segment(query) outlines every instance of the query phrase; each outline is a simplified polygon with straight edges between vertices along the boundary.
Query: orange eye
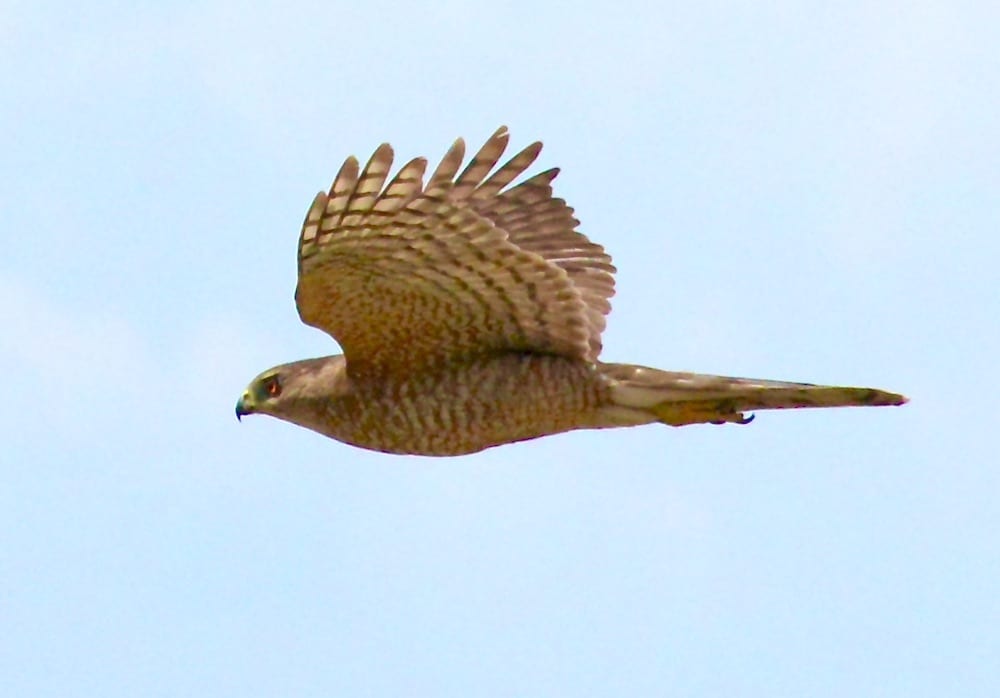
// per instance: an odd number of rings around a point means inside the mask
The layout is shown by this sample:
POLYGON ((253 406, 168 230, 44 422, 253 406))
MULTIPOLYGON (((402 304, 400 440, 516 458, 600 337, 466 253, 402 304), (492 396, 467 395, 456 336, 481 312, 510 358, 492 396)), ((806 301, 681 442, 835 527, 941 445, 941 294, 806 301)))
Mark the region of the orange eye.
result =
POLYGON ((273 378, 266 384, 265 389, 269 397, 276 397, 280 395, 281 391, 281 387, 276 377, 273 378))

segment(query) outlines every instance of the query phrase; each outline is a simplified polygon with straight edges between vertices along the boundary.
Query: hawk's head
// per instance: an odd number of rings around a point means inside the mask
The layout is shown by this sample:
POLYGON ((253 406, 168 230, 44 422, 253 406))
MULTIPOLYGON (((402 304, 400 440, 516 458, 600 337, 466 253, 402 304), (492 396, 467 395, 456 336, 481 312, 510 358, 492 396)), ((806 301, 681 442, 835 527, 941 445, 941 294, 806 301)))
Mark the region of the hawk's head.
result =
POLYGON ((253 379, 236 404, 236 415, 238 419, 247 414, 266 414, 316 430, 316 419, 324 420, 330 400, 342 392, 343 383, 346 379, 344 356, 330 356, 299 361, 274 367, 263 372, 253 379))

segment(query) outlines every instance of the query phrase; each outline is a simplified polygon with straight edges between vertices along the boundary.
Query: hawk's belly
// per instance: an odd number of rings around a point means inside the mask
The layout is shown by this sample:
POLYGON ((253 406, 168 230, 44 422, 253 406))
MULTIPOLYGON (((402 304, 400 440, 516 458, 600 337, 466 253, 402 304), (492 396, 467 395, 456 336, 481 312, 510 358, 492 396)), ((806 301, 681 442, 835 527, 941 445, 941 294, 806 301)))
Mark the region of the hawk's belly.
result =
POLYGON ((604 400, 607 389, 602 379, 592 366, 582 362, 554 356, 511 353, 452 364, 416 375, 402 382, 355 383, 353 393, 329 403, 330 436, 361 447, 394 453, 444 456, 466 454, 497 445, 575 429, 597 426, 595 410, 604 400))

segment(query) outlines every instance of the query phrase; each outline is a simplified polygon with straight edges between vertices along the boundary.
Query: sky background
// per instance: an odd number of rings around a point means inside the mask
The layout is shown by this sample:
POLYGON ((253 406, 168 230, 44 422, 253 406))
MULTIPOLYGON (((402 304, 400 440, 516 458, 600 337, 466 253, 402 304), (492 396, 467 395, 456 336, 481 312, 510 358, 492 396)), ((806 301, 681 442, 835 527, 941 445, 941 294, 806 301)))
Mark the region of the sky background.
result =
POLYGON ((1000 127, 1000 11, 994 2, 429 3, 329 2, 71 3, 0 1, 0 231, 0 357, 4 398, 0 405, 0 683, 8 696, 996 696, 1000 683, 1000 406, 1000 127), (511 127, 513 149, 544 140, 538 168, 563 167, 555 190, 575 207, 585 233, 609 248, 620 271, 603 358, 670 369, 887 388, 912 397, 906 408, 761 413, 753 425, 575 432, 450 460, 395 457, 354 449, 274 419, 234 419, 233 406, 249 379, 270 365, 338 351, 328 337, 299 323, 292 300, 298 227, 316 191, 328 186, 344 158, 392 141, 399 161, 425 154, 435 163, 458 135, 475 148, 501 123, 511 127))

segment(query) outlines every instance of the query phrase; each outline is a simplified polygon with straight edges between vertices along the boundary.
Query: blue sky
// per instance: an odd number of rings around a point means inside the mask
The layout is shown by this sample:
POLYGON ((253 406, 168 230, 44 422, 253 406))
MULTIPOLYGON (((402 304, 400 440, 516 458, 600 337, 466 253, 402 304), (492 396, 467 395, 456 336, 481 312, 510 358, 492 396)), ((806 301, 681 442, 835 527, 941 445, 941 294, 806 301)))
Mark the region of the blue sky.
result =
POLYGON ((0 501, 0 682, 18 696, 565 696, 988 696, 1000 682, 1000 479, 997 468, 1000 220, 1000 10, 986 2, 613 4, 609 3, 234 3, 50 3, 0 3, 1 187, 0 358, 5 366, 0 501), (476 145, 502 123, 511 127, 513 147, 545 141, 539 167, 562 166, 556 188, 619 265, 618 290, 605 339, 605 358, 672 369, 887 388, 912 397, 906 408, 763 413, 750 427, 647 428, 562 435, 457 459, 396 458, 357 450, 272 419, 234 420, 233 404, 249 379, 274 363, 337 352, 329 338, 299 323, 292 300, 297 229, 315 191, 327 187, 343 159, 391 140, 399 158, 440 157, 457 135, 476 145))

